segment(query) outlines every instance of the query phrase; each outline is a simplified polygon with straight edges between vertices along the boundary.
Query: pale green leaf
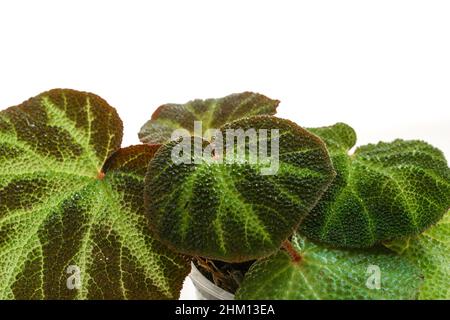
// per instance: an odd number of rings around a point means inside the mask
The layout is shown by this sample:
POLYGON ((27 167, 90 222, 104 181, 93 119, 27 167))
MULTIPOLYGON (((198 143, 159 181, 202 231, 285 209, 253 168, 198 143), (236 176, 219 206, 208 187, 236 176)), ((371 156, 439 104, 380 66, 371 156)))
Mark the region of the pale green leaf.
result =
POLYGON ((355 300, 416 299, 421 281, 420 270, 403 258, 385 249, 363 251, 346 251, 328 248, 314 244, 299 237, 293 237, 293 249, 300 256, 300 260, 293 260, 286 251, 281 251, 269 257, 256 262, 250 269, 236 295, 236 299, 253 300, 355 300))
POLYGON ((397 240, 384 244, 389 248, 403 255, 419 267, 424 274, 425 280, 420 290, 419 299, 430 300, 434 300, 438 299, 445 300, 450 300, 450 210, 438 223, 427 230, 421 235, 403 240, 397 240))

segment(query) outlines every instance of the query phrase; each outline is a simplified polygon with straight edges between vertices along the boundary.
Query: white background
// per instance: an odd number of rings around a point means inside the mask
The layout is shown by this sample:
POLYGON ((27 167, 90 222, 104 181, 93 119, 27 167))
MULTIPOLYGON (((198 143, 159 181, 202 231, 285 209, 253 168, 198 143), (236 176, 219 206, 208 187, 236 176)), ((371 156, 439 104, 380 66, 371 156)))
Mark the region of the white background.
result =
POLYGON ((279 115, 305 126, 324 126, 340 121, 348 123, 356 129, 360 144, 397 138, 425 140, 440 148, 450 159, 450 1, 397 1, 393 0, 361 1, 285 1, 243 0, 121 1, 1 0, 0 5, 0 109, 16 104, 43 91, 58 87, 70 88, 98 93, 117 109, 125 124, 124 146, 138 143, 137 134, 140 127, 160 104, 171 102, 183 103, 194 98, 211 98, 248 90, 259 92, 281 100, 279 115))

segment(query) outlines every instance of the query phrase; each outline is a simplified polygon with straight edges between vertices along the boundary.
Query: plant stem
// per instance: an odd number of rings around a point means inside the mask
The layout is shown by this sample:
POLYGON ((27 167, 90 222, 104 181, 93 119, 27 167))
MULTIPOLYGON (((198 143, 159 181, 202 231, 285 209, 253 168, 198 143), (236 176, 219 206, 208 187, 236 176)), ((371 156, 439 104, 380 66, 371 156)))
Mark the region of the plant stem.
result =
POLYGON ((105 173, 102 171, 100 171, 97 176, 98 181, 99 180, 103 180, 105 176, 105 173))
POLYGON ((290 256, 293 262, 295 263, 299 263, 302 261, 302 257, 300 253, 297 251, 289 240, 285 240, 282 245, 282 248, 284 248, 290 256))

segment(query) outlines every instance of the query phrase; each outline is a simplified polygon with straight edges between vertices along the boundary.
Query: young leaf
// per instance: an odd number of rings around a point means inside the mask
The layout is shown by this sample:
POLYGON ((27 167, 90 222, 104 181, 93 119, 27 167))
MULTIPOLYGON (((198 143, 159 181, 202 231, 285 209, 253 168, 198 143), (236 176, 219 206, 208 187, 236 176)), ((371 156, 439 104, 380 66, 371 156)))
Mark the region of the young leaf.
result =
MULTIPOLYGON (((246 158, 241 161, 229 161, 228 149, 224 148, 223 155, 216 154, 217 161, 210 161, 206 158, 196 163, 190 146, 189 163, 176 164, 172 159, 173 151, 179 146, 180 141, 171 142, 161 148, 150 163, 146 179, 145 199, 147 212, 152 228, 159 239, 174 249, 186 254, 202 256, 228 262, 240 262, 257 258, 271 254, 279 248, 283 240, 290 236, 300 221, 311 209, 331 182, 335 174, 325 146, 321 140, 292 122, 270 116, 259 116, 238 120, 221 128, 223 141, 227 141, 233 129, 246 131, 252 129, 259 133, 261 129, 279 129, 279 168, 274 175, 262 175, 263 162, 251 163, 248 147, 246 151, 246 158)), ((265 138, 260 133, 258 146, 267 145, 270 153, 275 136, 265 138)), ((197 138, 192 138, 194 147, 197 138)), ((237 155, 235 149, 230 155, 237 155)))
POLYGON ((249 92, 234 94, 218 99, 196 100, 191 101, 185 104, 166 104, 161 106, 153 113, 152 117, 141 129, 139 133, 139 138, 143 143, 154 144, 160 144, 165 143, 171 140, 172 132, 177 129, 186 129, 194 136, 194 121, 202 121, 203 129, 206 130, 219 128, 225 124, 242 118, 259 115, 275 115, 279 101, 270 99, 260 94, 249 92))
POLYGON ((424 274, 425 280, 420 289, 419 299, 428 300, 450 300, 450 211, 436 225, 430 228, 420 235, 406 240, 397 240, 384 244, 389 248, 403 255, 419 267, 424 274))
POLYGON ((356 140, 356 136, 351 128, 342 123, 329 127, 309 129, 325 140, 338 175, 335 180, 308 217, 303 222, 300 228, 302 234, 311 239, 320 241, 333 246, 354 248, 369 247, 382 241, 418 234, 437 222, 450 206, 450 171, 442 152, 422 141, 410 141, 396 140, 390 143, 371 144, 358 148, 352 156, 347 155, 356 140))
POLYGON ((403 258, 387 250, 349 251, 336 250, 322 247, 298 237, 293 237, 293 248, 301 258, 296 261, 292 260, 290 255, 285 251, 280 251, 274 255, 256 262, 250 269, 236 295, 236 300, 316 300, 383 299, 416 299, 421 280, 420 270, 403 258))
POLYGON ((157 146, 137 146, 119 150, 122 136, 122 123, 115 110, 99 97, 89 93, 58 89, 43 93, 19 105, 0 112, 0 299, 94 299, 177 298, 184 277, 189 270, 186 262, 154 239, 149 231, 148 222, 143 212, 143 180, 148 163, 156 151, 157 146))

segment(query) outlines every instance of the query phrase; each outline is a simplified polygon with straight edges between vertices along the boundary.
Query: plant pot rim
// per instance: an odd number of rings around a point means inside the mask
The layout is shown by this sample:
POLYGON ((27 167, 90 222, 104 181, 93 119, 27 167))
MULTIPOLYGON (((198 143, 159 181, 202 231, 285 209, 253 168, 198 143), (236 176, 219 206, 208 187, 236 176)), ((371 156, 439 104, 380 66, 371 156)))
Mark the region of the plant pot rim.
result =
POLYGON ((197 291, 197 295, 203 300, 234 300, 234 295, 231 293, 223 289, 216 285, 202 274, 198 269, 192 261, 191 266, 192 268, 189 277, 192 281, 197 291))

